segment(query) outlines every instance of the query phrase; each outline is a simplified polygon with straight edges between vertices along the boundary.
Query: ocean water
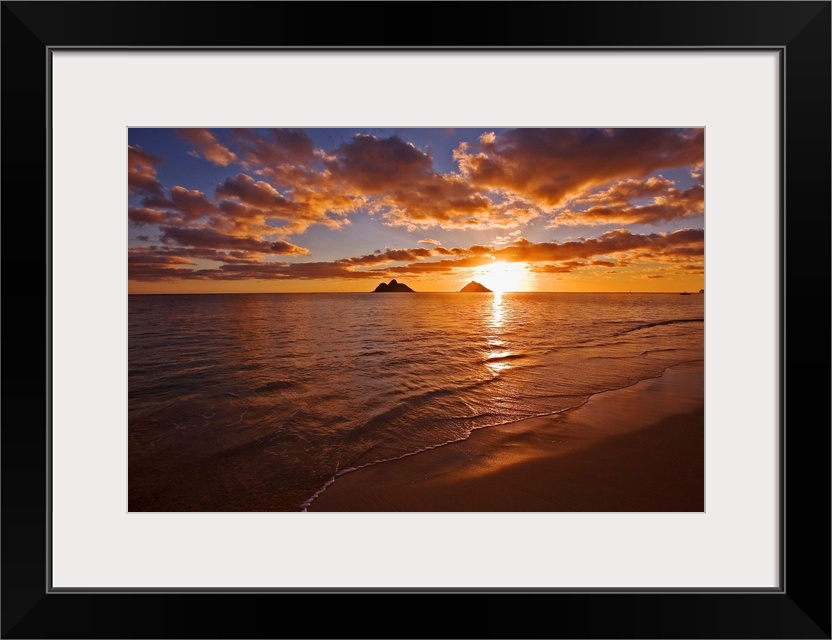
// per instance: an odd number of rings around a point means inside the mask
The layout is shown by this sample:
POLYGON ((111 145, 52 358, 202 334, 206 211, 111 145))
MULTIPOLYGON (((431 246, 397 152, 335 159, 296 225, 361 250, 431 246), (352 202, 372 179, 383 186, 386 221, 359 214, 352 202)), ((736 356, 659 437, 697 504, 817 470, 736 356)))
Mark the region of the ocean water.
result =
POLYGON ((704 360, 704 295, 535 293, 480 294, 439 293, 399 294, 346 293, 342 294, 146 295, 129 296, 128 494, 130 511, 300 511, 339 474, 465 438, 473 430, 581 406, 592 394, 631 385, 679 363, 704 360))

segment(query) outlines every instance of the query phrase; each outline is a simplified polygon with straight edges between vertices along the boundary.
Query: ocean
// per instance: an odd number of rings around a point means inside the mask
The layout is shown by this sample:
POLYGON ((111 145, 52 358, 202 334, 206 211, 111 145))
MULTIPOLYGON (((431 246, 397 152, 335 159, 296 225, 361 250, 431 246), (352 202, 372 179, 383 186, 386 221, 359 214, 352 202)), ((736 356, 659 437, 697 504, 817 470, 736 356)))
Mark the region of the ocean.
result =
POLYGON ((130 511, 301 511, 340 474, 466 438, 472 430, 564 411, 582 405, 593 394, 632 385, 679 363, 704 360, 704 294, 472 293, 131 295, 128 304, 128 492, 130 511))

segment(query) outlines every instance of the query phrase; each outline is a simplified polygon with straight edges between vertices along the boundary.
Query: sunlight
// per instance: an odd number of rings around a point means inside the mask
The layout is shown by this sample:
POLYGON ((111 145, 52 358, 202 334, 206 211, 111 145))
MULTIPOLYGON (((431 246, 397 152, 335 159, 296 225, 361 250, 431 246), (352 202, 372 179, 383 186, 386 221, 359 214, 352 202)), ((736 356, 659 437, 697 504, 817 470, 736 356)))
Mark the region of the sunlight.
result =
POLYGON ((503 323, 503 316, 502 295, 502 291, 495 291, 493 296, 492 313, 492 324, 493 328, 500 329, 503 323))
POLYGON ((500 262, 496 262, 478 270, 475 276, 476 280, 499 295, 505 292, 521 291, 525 290, 527 272, 527 267, 526 263, 518 262, 514 263, 500 262))

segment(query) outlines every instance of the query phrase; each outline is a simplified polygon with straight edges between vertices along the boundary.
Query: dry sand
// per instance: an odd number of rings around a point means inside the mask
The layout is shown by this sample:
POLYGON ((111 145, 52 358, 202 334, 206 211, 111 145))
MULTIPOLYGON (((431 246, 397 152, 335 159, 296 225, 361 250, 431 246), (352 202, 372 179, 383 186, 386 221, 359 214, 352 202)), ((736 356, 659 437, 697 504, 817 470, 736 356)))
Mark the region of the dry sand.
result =
POLYGON ((339 477, 309 507, 309 511, 704 511, 704 370, 702 362, 679 365, 666 370, 661 377, 645 380, 627 388, 595 394, 585 405, 560 414, 476 430, 468 439, 393 461, 370 466, 339 477))

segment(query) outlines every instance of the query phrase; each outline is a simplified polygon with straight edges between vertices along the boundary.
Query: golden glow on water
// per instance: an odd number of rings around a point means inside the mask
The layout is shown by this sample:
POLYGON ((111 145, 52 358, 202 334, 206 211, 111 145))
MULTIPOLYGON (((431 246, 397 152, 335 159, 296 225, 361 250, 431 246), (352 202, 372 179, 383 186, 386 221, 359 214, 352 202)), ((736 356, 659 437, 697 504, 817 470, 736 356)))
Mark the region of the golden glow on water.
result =
POLYGON ((474 429, 561 411, 581 404, 586 396, 656 376, 669 366, 704 358, 704 296, 648 295, 484 293, 472 295, 449 293, 403 295, 306 294, 238 296, 138 296, 129 300, 129 507, 131 511, 295 511, 340 470, 395 458, 466 437, 474 429))
POLYGON ((502 292, 495 291, 493 295, 492 314, 492 327, 496 329, 500 328, 502 325, 503 316, 504 312, 503 307, 502 292))
POLYGON ((509 363, 503 359, 512 354, 504 340, 506 307, 507 302, 504 298, 502 292, 494 291, 491 310, 491 320, 490 324, 491 336, 488 342, 488 351, 486 354, 486 366, 491 372, 495 376, 509 367, 509 363))

